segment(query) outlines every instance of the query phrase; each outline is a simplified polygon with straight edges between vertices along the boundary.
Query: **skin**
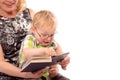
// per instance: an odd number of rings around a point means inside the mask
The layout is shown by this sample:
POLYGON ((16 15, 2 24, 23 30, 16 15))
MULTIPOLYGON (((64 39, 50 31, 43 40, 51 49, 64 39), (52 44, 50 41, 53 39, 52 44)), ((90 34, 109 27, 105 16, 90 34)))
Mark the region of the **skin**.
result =
MULTIPOLYGON (((25 78, 36 78, 41 77, 46 70, 46 69, 41 70, 36 72, 37 73, 25 72, 21 72, 20 73, 21 69, 5 61, 3 54, 2 47, 0 44, 0 72, 2 72, 12 76, 20 77, 25 78)), ((8 18, 13 18, 18 14, 17 7, 16 8, 18 0, 0 0, 0 15, 8 18)), ((55 55, 56 52, 59 53, 62 53, 61 48, 59 45, 58 43, 58 49, 57 49, 55 53, 54 50, 47 48, 49 49, 43 51, 47 51, 44 53, 51 55, 55 55)), ((54 37, 53 38, 49 38, 46 40, 42 40, 37 34, 38 33, 34 33, 38 36, 36 37, 40 40, 38 41, 41 41, 43 45, 47 45, 52 41, 54 37)), ((69 62, 69 57, 67 57, 61 62, 60 63, 62 68, 65 69, 69 62)), ((52 68, 55 70, 52 74, 52 78, 53 77, 57 74, 55 73, 58 72, 56 68, 52 68)), ((34 54, 34 50, 33 49, 33 54, 29 55, 26 54, 26 57, 32 56, 34 54)), ((30 8, 31 16, 35 15, 34 14, 34 13, 30 8)), ((26 49, 25 53, 27 53, 31 50, 28 49, 26 49)), ((46 31, 46 33, 52 34, 50 33, 46 31)), ((39 52, 40 50, 36 50, 37 53, 37 51, 39 52)), ((32 53, 32 50, 31 51, 32 53)))
MULTIPOLYGON (((5 59, 3 55, 3 50, 1 44, 0 45, 0 72, 5 73, 12 76, 24 78, 37 78, 41 77, 46 70, 46 69, 41 70, 34 73, 30 72, 21 72, 21 69, 5 61, 5 59)), ((18 14, 17 7, 16 8, 18 0, 0 0, 0 15, 8 18, 13 18, 18 14)), ((30 9, 31 15, 32 17, 34 13, 34 11, 33 13, 30 9)))
POLYGON ((10 18, 11 17, 15 17, 17 14, 17 6, 16 8, 17 2, 19 0, 0 0, 0 15, 10 18))
MULTIPOLYGON (((63 53, 61 46, 56 42, 57 46, 56 52, 53 48, 43 48, 45 47, 41 48, 34 48, 30 49, 32 48, 28 49, 30 48, 23 49, 23 53, 26 58, 28 58, 34 55, 51 55, 49 56, 56 55, 60 55, 58 54, 63 53), (45 54, 42 54, 43 53, 45 54)), ((53 34, 55 33, 55 30, 51 31, 49 28, 48 30, 40 29, 36 31, 34 28, 33 26, 32 31, 34 34, 36 38, 43 46, 47 46, 48 45, 53 41, 54 41, 54 36, 53 34), (46 38, 42 37, 42 35, 48 35, 51 37, 46 38), (42 34, 40 37, 40 32, 42 34), (53 36, 51 36, 52 34, 53 36)), ((58 73, 59 72, 57 64, 52 66, 51 66, 49 70, 49 73, 51 78, 56 76, 58 73)), ((70 62, 70 57, 69 56, 65 57, 61 62, 57 63, 60 64, 62 69, 65 70, 66 70, 67 66, 70 62)))

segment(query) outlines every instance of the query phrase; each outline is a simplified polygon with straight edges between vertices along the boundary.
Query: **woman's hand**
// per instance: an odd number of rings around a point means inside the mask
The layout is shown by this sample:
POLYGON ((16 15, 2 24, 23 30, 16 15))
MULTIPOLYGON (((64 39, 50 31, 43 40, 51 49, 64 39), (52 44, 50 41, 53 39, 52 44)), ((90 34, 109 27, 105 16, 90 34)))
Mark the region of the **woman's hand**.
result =
POLYGON ((24 78, 40 78, 48 69, 49 68, 45 68, 36 72, 31 73, 33 72, 25 72, 24 74, 24 78))

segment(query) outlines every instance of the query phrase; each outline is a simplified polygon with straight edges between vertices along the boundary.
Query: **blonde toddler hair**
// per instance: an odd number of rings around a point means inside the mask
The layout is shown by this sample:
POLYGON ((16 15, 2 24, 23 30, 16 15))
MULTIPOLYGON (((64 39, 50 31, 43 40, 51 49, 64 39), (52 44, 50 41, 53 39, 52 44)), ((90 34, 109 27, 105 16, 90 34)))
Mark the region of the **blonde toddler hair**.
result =
POLYGON ((47 30, 45 29, 49 30, 47 29, 51 30, 55 30, 56 28, 57 23, 55 15, 50 11, 46 10, 42 10, 38 12, 34 15, 32 23, 32 26, 36 28, 37 30, 38 28, 41 29, 47 30))

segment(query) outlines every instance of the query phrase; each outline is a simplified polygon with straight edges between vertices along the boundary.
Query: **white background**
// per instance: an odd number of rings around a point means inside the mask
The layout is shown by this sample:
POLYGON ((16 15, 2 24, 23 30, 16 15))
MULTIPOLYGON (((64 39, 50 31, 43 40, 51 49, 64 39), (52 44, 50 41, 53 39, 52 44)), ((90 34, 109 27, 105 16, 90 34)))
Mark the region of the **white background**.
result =
POLYGON ((60 73, 61 73, 73 80, 77 79, 78 80, 120 80, 120 4, 119 0, 27 0, 27 6, 35 11, 38 11, 43 9, 47 9, 52 11, 56 16, 58 20, 58 32, 56 35, 56 40, 60 43, 66 53, 68 51, 70 52, 71 62, 68 67, 66 71, 61 70, 60 68, 60 73))

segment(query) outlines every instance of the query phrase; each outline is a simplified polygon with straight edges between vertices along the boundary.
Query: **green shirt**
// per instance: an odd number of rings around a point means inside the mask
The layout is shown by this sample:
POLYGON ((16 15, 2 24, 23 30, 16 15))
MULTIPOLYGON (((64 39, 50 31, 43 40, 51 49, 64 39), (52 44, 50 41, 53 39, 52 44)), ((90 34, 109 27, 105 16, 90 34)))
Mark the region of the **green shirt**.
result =
MULTIPOLYGON (((23 67, 22 66, 26 61, 27 60, 23 55, 23 48, 39 48, 43 47, 37 40, 33 34, 28 34, 25 38, 23 42, 22 43, 21 48, 19 53, 19 57, 18 61, 19 67, 23 67)), ((56 46, 55 42, 53 42, 49 45, 45 47, 54 47, 52 48, 56 49, 56 46)), ((47 77, 48 75, 48 73, 45 73, 44 76, 47 77)))

